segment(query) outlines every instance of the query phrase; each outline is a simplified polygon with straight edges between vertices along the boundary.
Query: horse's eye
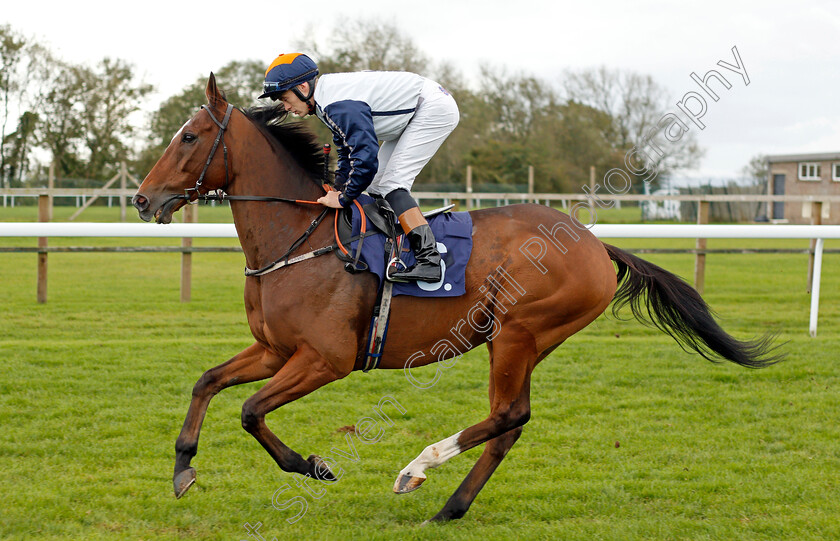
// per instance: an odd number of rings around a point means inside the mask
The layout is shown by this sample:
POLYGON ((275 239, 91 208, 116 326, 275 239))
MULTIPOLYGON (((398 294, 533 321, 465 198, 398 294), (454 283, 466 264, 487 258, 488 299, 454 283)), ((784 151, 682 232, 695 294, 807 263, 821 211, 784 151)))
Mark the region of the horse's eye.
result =
POLYGON ((188 132, 185 132, 182 136, 181 142, 189 144, 190 143, 194 143, 197 139, 196 135, 193 134, 188 132))

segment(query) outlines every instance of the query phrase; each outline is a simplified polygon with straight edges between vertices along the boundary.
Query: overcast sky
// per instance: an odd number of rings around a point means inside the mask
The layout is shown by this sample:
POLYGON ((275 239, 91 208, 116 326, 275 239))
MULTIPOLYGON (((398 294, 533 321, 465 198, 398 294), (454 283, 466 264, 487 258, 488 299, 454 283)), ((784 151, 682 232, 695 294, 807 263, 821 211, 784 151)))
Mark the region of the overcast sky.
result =
POLYGON ((430 58, 450 61, 470 77, 482 62, 534 75, 558 85, 564 70, 603 66, 649 74, 671 93, 666 109, 678 113, 677 103, 687 92, 699 90, 689 76, 693 71, 702 77, 711 69, 717 69, 733 87, 719 90, 720 101, 709 100, 703 130, 689 124, 708 153, 692 176, 734 176, 756 154, 840 151, 840 1, 748 2, 708 0, 704 2, 590 0, 576 1, 425 0, 421 2, 378 0, 291 2, 188 2, 148 0, 127 3, 108 1, 8 1, 0 13, 0 21, 46 44, 67 61, 93 64, 106 55, 131 61, 145 82, 157 86, 156 103, 232 60, 259 59, 268 64, 279 53, 293 51, 292 45, 310 27, 322 38, 341 20, 373 17, 398 25, 430 58), (736 46, 750 81, 748 86, 740 75, 716 65, 719 60, 735 64, 731 48, 736 46))

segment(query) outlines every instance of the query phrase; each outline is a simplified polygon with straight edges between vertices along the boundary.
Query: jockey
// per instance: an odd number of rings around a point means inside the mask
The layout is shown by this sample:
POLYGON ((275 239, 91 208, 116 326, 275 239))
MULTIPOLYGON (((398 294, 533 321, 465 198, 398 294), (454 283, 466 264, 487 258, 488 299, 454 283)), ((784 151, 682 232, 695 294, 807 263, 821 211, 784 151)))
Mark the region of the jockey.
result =
POLYGON ((346 207, 365 190, 373 196, 384 197, 394 210, 415 254, 416 264, 409 268, 391 272, 391 281, 439 281, 441 277, 440 257, 433 234, 410 191, 416 177, 459 122, 459 112, 453 97, 439 84, 413 73, 373 71, 319 75, 318 67, 306 54, 281 54, 271 64, 265 73, 264 93, 258 97, 282 101, 285 110, 301 117, 314 113, 332 131, 339 157, 335 178, 336 191, 331 191, 317 201, 331 208, 346 207))

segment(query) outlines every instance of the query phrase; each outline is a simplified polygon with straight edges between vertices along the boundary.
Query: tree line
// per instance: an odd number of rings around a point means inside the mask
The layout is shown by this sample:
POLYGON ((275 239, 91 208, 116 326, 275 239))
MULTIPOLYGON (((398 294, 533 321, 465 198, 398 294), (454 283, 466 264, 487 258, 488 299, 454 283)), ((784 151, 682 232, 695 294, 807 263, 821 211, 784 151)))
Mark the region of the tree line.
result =
MULTIPOLYGON (((415 182, 419 185, 464 186, 466 166, 472 165, 474 184, 491 183, 509 188, 526 183, 529 165, 535 167, 535 189, 539 192, 576 192, 588 181, 590 167, 595 165, 598 176, 615 167, 626 169, 625 154, 651 136, 670 104, 666 90, 647 75, 616 69, 600 68, 566 72, 559 81, 549 81, 505 67, 481 65, 478 80, 469 80, 448 61, 433 62, 407 34, 393 24, 372 20, 359 20, 335 27, 327 44, 300 39, 295 46, 317 60, 322 73, 363 70, 407 70, 432 78, 448 89, 455 97, 462 115, 459 126, 415 182)), ((4 187, 24 186, 43 178, 43 167, 54 162, 58 178, 76 180, 78 187, 112 177, 123 160, 141 178, 148 172, 178 130, 204 100, 205 73, 180 92, 164 100, 152 114, 141 115, 141 105, 154 88, 139 79, 133 66, 124 60, 105 58, 93 66, 74 64, 56 57, 48 48, 8 26, 0 26, 0 183, 4 187)), ((231 103, 240 107, 255 106, 268 60, 232 61, 216 70, 216 78, 231 103)), ((676 170, 696 166, 703 153, 691 132, 677 142, 656 139, 664 155, 647 156, 659 173, 657 180, 676 170)), ((325 143, 332 141, 328 130, 316 119, 304 119, 325 143)))

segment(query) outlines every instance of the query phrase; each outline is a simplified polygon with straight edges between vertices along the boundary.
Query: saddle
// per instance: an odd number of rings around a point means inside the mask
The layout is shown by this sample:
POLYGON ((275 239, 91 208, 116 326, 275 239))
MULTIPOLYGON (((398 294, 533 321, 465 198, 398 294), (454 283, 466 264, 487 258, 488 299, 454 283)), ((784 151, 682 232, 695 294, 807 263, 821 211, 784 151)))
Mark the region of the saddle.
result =
MULTIPOLYGON (((389 268, 400 260, 400 252, 402 248, 401 236, 396 214, 384 198, 375 198, 370 202, 362 204, 357 202, 336 214, 336 233, 338 249, 334 252, 345 264, 345 270, 354 273, 371 270, 367 263, 362 260, 362 248, 366 237, 383 234, 386 238, 380 254, 384 263, 384 274, 386 279, 380 282, 371 320, 362 368, 363 372, 367 372, 378 367, 383 353, 390 316, 391 301, 394 294, 394 283, 387 279, 389 268), (359 210, 361 225, 357 234, 353 234, 354 207, 359 210), (352 249, 352 242, 356 242, 356 248, 352 249)), ((448 205, 423 214, 428 219, 452 209, 455 205, 448 205)))
MULTIPOLYGON (((353 206, 349 206, 343 209, 337 214, 336 225, 337 240, 340 249, 335 251, 338 258, 345 262, 345 271, 352 273, 356 273, 369 270, 368 265, 360 259, 365 238, 373 235, 384 234, 390 241, 390 247, 399 247, 402 234, 396 214, 386 200, 380 197, 375 197, 372 202, 359 205, 363 214, 363 223, 367 225, 357 235, 353 235, 353 206), (359 240, 355 250, 351 253, 349 249, 352 243, 359 240)), ((452 209, 455 205, 452 204, 422 213, 427 220, 452 209)), ((383 257, 393 258, 391 254, 384 254, 383 257)))

